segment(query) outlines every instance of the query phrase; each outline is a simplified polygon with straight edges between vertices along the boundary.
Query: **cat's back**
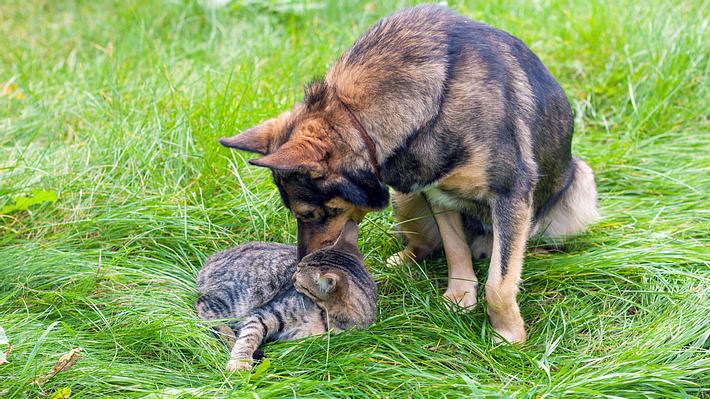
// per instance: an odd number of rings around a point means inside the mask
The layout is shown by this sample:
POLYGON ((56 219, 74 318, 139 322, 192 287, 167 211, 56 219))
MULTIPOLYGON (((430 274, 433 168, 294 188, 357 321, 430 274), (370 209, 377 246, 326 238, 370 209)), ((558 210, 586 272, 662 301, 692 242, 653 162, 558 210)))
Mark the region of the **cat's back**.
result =
POLYGON ((292 285, 291 278, 296 269, 297 257, 295 246, 274 243, 250 242, 215 254, 208 258, 197 276, 197 288, 200 295, 198 302, 198 314, 204 319, 235 317, 242 317, 252 309, 269 301, 275 296, 292 285))
POLYGON ((282 244, 261 242, 250 242, 217 253, 209 257, 205 262, 198 275, 197 282, 198 288, 221 284, 227 281, 252 280, 259 280, 262 274, 273 275, 291 269, 295 270, 296 260, 296 250, 295 246, 282 244))

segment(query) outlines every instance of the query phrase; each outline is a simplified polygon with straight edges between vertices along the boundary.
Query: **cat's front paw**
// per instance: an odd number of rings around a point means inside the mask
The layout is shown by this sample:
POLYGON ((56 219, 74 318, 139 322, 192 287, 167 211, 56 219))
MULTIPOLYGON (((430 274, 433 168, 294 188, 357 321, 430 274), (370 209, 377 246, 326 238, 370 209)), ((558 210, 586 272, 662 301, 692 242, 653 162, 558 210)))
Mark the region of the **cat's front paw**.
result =
POLYGON ((248 370, 252 368, 251 361, 244 359, 230 359, 227 364, 226 369, 229 372, 248 370))
POLYGON ((525 330, 523 326, 516 326, 508 328, 499 327, 494 329, 497 334, 496 336, 493 336, 493 342, 497 344, 500 343, 521 344, 526 341, 526 334, 525 330))

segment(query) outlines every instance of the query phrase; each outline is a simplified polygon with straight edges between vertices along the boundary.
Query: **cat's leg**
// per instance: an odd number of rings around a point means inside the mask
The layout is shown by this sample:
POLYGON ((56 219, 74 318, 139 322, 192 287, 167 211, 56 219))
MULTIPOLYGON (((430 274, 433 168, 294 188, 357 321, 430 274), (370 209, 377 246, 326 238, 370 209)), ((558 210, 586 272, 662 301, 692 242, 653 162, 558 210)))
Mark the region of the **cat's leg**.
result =
POLYGON ((245 370, 251 368, 254 354, 268 335, 271 322, 270 318, 265 317, 260 314, 255 314, 245 318, 242 323, 240 323, 238 335, 231 351, 230 358, 226 366, 227 371, 245 370))
POLYGON ((524 324, 517 301, 518 286, 520 281, 525 250, 531 225, 532 209, 532 194, 514 193, 505 196, 501 195, 494 199, 492 203, 493 235, 493 247, 487 282, 485 288, 488 313, 493 328, 501 337, 510 342, 524 342, 526 338, 524 324))
POLYGON ((402 194, 404 193, 394 192, 392 198, 393 206, 396 219, 398 223, 398 232, 404 235, 407 243, 405 249, 391 256, 387 261, 387 265, 395 265, 412 260, 416 261, 420 261, 433 251, 441 248, 442 243, 438 228, 431 209, 428 202, 422 193, 402 194))
POLYGON ((432 204, 432 207, 438 227, 442 239, 448 266, 448 286, 444 296, 451 302, 466 310, 477 304, 478 283, 473 267, 470 247, 467 241, 462 216, 460 212, 432 204))

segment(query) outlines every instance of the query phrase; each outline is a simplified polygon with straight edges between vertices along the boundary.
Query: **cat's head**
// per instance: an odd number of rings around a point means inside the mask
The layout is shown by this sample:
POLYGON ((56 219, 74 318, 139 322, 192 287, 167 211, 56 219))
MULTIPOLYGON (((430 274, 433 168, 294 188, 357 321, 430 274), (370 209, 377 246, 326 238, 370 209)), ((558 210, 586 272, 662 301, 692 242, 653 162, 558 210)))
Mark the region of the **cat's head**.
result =
POLYGON ((357 245, 358 225, 353 221, 348 221, 335 243, 314 252, 304 257, 299 263, 293 278, 295 289, 307 296, 328 312, 329 319, 333 321, 339 329, 344 329, 355 327, 364 328, 375 321, 377 296, 376 286, 365 267, 362 255, 357 245))

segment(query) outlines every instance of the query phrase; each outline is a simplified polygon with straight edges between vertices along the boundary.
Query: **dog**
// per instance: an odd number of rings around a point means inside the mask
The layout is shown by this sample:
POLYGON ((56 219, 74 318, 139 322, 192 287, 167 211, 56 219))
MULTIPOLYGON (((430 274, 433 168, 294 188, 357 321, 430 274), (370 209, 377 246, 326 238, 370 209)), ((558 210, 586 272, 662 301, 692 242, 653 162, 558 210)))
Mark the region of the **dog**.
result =
POLYGON ((420 260, 443 247, 449 269, 446 299, 466 309, 476 305, 479 284, 472 267, 472 255, 492 257, 485 289, 488 315, 499 340, 525 342, 526 332, 516 299, 527 239, 534 233, 561 236, 577 233, 598 217, 594 173, 585 162, 571 154, 574 116, 564 91, 535 54, 522 41, 496 28, 465 18, 442 6, 420 6, 395 13, 374 24, 339 58, 323 79, 307 84, 303 101, 284 113, 232 137, 219 139, 224 146, 263 154, 249 163, 270 169, 284 204, 297 219, 299 257, 332 243, 349 219, 360 222, 366 213, 384 209, 390 201, 388 185, 393 189, 393 204, 399 228, 408 245, 390 261, 420 260))

